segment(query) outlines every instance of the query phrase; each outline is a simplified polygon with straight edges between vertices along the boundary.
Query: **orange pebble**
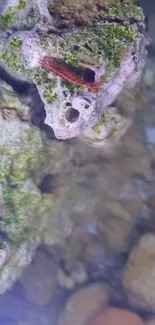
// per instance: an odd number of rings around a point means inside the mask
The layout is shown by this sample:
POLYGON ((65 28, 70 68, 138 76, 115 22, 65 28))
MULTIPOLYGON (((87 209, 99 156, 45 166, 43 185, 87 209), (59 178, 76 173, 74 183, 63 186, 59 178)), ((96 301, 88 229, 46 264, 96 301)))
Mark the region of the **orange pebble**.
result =
POLYGON ((97 316, 97 317, 92 324, 93 325, 144 325, 144 322, 140 316, 133 312, 127 310, 116 308, 111 307, 107 308, 106 308, 104 312, 97 316))

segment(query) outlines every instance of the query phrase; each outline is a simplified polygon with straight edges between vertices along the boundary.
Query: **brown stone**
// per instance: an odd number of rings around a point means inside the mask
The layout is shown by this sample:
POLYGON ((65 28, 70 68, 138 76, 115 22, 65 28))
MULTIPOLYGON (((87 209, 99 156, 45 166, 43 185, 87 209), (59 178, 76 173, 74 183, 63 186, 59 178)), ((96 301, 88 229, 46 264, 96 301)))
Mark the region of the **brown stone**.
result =
POLYGON ((124 272, 123 279, 123 285, 129 300, 130 304, 138 308, 144 308, 151 311, 155 311, 155 234, 146 234, 141 237, 138 242, 131 252, 124 272))
POLYGON ((93 325, 144 325, 144 323, 141 317, 135 313, 130 311, 111 307, 113 308, 106 308, 104 312, 99 315, 92 324, 93 325))
POLYGON ((127 251, 129 247, 129 243, 131 239, 131 236, 133 232, 134 224, 134 219, 130 212, 126 209, 122 207, 120 203, 114 201, 110 204, 111 205, 106 207, 106 202, 104 205, 101 211, 105 211, 103 217, 102 215, 99 219, 98 226, 98 235, 104 247, 108 246, 111 249, 118 252, 123 252, 127 251))
POLYGON ((108 288, 105 283, 100 282, 95 284, 94 284, 83 288, 79 290, 72 295, 68 301, 64 311, 61 315, 59 320, 58 325, 86 325, 87 322, 103 307, 107 304, 108 298, 108 288))

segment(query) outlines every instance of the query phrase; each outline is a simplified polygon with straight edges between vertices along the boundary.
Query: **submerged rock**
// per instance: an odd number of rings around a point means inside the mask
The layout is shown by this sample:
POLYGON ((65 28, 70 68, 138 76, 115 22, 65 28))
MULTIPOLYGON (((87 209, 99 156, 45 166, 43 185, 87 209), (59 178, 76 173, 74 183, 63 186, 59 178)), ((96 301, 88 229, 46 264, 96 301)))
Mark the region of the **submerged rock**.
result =
POLYGON ((138 308, 142 308, 148 310, 155 311, 155 289, 154 285, 155 281, 155 264, 154 260, 155 254, 155 234, 146 234, 140 238, 136 246, 132 250, 130 255, 124 272, 123 279, 123 285, 128 298, 131 305, 138 308))
POLYGON ((42 142, 39 131, 35 129, 31 130, 30 126, 21 122, 16 116, 11 120, 4 120, 0 115, 0 127, 1 131, 0 140, 0 151, 1 155, 0 168, 0 201, 1 205, 0 222, 0 235, 7 244, 3 247, 3 260, 1 260, 0 293, 4 293, 13 283, 21 273, 25 266, 30 263, 32 256, 39 241, 41 225, 35 225, 34 219, 37 218, 38 222, 40 217, 38 213, 38 209, 41 202, 41 196, 35 185, 30 178, 30 174, 33 168, 36 168, 36 155, 41 153, 42 149, 42 142), (9 246, 8 254, 4 249, 8 244, 9 246))
POLYGON ((74 263, 70 263, 72 264, 70 266, 69 263, 65 265, 66 272, 65 272, 61 269, 59 269, 59 286, 63 288, 70 289, 74 288, 77 285, 81 285, 87 282, 88 281, 88 277, 84 264, 81 263, 83 262, 77 261, 74 263))
POLYGON ((60 318, 58 324, 61 325, 71 325, 74 323, 75 325, 80 324, 80 325, 84 325, 99 311, 101 307, 105 307, 108 301, 108 288, 104 283, 100 282, 100 283, 93 284, 85 287, 85 288, 79 290, 72 295, 68 301, 63 313, 60 316, 60 318))
POLYGON ((58 273, 58 283, 60 287, 64 289, 68 289, 70 290, 74 288, 75 286, 75 284, 72 278, 69 277, 63 270, 59 268, 58 273))
POLYGON ((0 294, 4 294, 17 280, 21 275, 26 266, 30 263, 32 258, 39 243, 40 237, 34 236, 32 239, 32 237, 27 240, 17 244, 12 243, 10 251, 10 256, 6 259, 4 264, 1 267, 0 272, 1 270, 0 281, 0 294))
MULTIPOLYGON (((22 10, 27 10, 26 22, 24 26, 25 32, 20 33, 23 28, 23 24, 16 29, 20 30, 14 34, 7 41, 4 37, 0 42, 0 57, 5 63, 9 67, 27 77, 29 81, 35 83, 38 89, 41 99, 45 105, 46 115, 45 123, 53 129, 57 138, 64 139, 77 136, 89 128, 94 127, 99 121, 103 113, 114 100, 126 84, 129 87, 134 87, 138 81, 144 68, 147 51, 144 49, 148 41, 145 31, 144 17, 142 9, 132 0, 123 2, 119 0, 115 1, 111 0, 108 3, 104 0, 100 1, 89 1, 88 5, 86 1, 75 1, 74 5, 69 1, 46 1, 36 0, 32 5, 28 2, 22 10), (44 57, 50 58, 54 57, 58 60, 52 63, 56 73, 61 71, 61 78, 55 76, 55 75, 41 67, 37 60, 44 57), (40 22, 38 26, 33 18, 34 29, 30 30, 30 24, 27 23, 29 10, 28 10, 31 5, 35 16, 40 13, 41 20, 44 17, 48 23, 40 22), (97 93, 95 87, 93 93, 93 85, 96 81, 100 81, 100 88, 97 93), (80 80, 80 85, 75 85, 72 81, 72 76, 74 80, 76 75, 76 80, 80 80), (67 80, 62 79, 66 76, 67 80)), ((3 23, 1 29, 6 30, 13 23, 8 20, 4 27, 4 23, 6 20, 6 11, 1 18, 3 23)), ((19 0, 18 4, 14 7, 7 10, 16 10, 20 17, 22 17, 21 9, 21 0, 19 0)), ((103 136, 108 137, 108 132, 104 132, 103 136)), ((108 128, 112 129, 111 124, 108 128)), ((122 124, 125 120, 122 118, 122 124)))
POLYGON ((127 129, 131 124, 131 119, 128 118, 120 114, 119 110, 115 107, 109 107, 107 111, 106 112, 102 114, 101 118, 97 124, 93 127, 88 129, 82 134, 81 139, 96 147, 102 146, 106 146, 113 143, 117 143, 118 141, 123 135, 127 129), (106 141, 104 140, 107 139, 106 141))
MULTIPOLYGON (((0 294, 4 293, 17 279, 21 274, 24 269, 30 262, 40 241, 41 235, 48 217, 51 219, 51 208, 52 198, 42 194, 34 182, 33 178, 33 174, 41 172, 41 169, 46 158, 46 150, 44 144, 45 137, 41 133, 39 129, 31 126, 28 122, 22 122, 17 115, 15 106, 20 107, 21 111, 20 113, 24 112, 24 105, 18 101, 13 91, 8 90, 10 100, 4 97, 4 102, 2 100, 2 109, 5 100, 14 113, 10 119, 5 119, 1 108, 0 111, 0 153, 1 157, 0 162, 0 272, 0 294), (12 103, 14 98, 14 108, 12 103)), ((53 231, 55 229, 50 221, 53 231)), ((55 225, 56 228, 56 220, 53 220, 55 225)))
POLYGON ((50 260, 48 255, 46 256, 43 252, 38 250, 35 255, 33 259, 31 264, 27 267, 22 276, 20 280, 20 284, 21 282, 23 289, 24 287, 25 294, 29 302, 30 301, 38 305, 43 306, 47 304, 52 300, 54 296, 56 291, 57 281, 57 272, 58 270, 55 264, 50 260))
POLYGON ((112 325, 144 325, 144 323, 141 317, 135 313, 127 310, 116 308, 111 307, 111 308, 104 309, 106 310, 98 316, 92 324, 95 325, 107 325, 105 324, 112 325))
POLYGON ((0 79, 0 102, 1 100, 0 107, 0 111, 4 120, 7 119, 11 119, 11 115, 12 117, 14 114, 15 111, 19 117, 23 120, 30 120, 30 109, 28 106, 21 102, 20 98, 18 97, 17 93, 15 93, 12 87, 5 82, 0 79))

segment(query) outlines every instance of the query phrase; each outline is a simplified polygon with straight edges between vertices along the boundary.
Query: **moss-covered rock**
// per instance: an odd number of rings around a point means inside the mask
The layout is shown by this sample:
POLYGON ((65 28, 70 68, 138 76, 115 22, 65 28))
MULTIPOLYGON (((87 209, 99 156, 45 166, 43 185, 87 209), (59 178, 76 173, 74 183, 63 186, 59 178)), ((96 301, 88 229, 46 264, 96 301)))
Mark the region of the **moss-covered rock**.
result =
POLYGON ((129 49, 130 46, 136 37, 136 31, 133 27, 128 24, 124 26, 114 23, 109 24, 107 23, 99 23, 94 27, 86 28, 65 34, 59 38, 59 49, 60 55, 66 62, 76 66, 82 65, 88 67, 94 68, 98 68, 106 64, 108 71, 109 67, 111 70, 119 67, 121 60, 125 55, 129 49))
POLYGON ((15 110, 17 114, 23 120, 30 120, 31 115, 29 106, 28 106, 21 102, 21 101, 18 95, 14 91, 12 87, 5 82, 4 83, 1 79, 0 82, 0 99, 1 101, 0 106, 0 110, 3 116, 4 115, 5 115, 5 111, 7 112, 8 116, 6 116, 6 118, 10 116, 10 118, 15 110), (4 114, 3 113, 4 111, 4 114))
MULTIPOLYGON (((99 67, 105 62, 112 68, 118 67, 121 59, 128 49, 135 36, 135 32, 129 24, 124 27, 116 24, 107 24, 103 23, 94 28, 85 28, 79 31, 70 32, 60 36, 50 35, 52 36, 40 36, 40 44, 43 49, 46 50, 49 55, 54 55, 59 52, 59 57, 63 59, 66 63, 71 63, 74 67, 79 65, 99 67)), ((41 68, 31 73, 24 68, 21 52, 22 41, 19 37, 15 37, 7 44, 1 40, 0 45, 0 58, 3 59, 6 64, 14 70, 26 73, 27 75, 39 85, 49 81, 51 82, 47 72, 41 68)), ((51 87, 54 88, 56 84, 55 79, 51 87)), ((69 83, 65 83, 65 86, 70 88, 69 83)))
MULTIPOLYGON (((33 218, 36 213, 39 219, 39 216, 37 211, 41 202, 41 194, 30 179, 34 169, 41 167, 41 163, 43 159, 43 144, 39 132, 36 128, 31 129, 29 125, 21 123, 17 118, 9 121, 1 119, 0 120, 1 137, 0 144, 0 156, 1 154, 0 166, 1 202, 3 203, 4 207, 1 223, 1 230, 7 233, 8 237, 14 241, 19 240, 20 241, 27 238, 30 232, 33 228, 33 218)), ((39 231, 38 223, 36 227, 39 231)))
POLYGON ((0 177, 0 294, 4 293, 17 279, 21 274, 24 269, 30 262, 40 241, 41 236, 44 230, 48 229, 50 224, 50 233, 56 241, 58 235, 59 217, 55 212, 56 208, 55 205, 53 214, 53 198, 52 194, 43 194, 40 190, 38 186, 44 174, 45 168, 50 150, 50 160, 55 155, 53 146, 48 147, 49 143, 45 135, 37 128, 32 126, 30 123, 21 121, 16 113, 22 112, 22 103, 13 91, 11 87, 2 82, 0 84, 0 97, 2 102, 0 109, 0 177), (6 104, 13 113, 10 119, 4 119, 3 111, 6 104), (15 106, 16 100, 18 105, 17 110, 15 106))
POLYGON ((103 146, 105 147, 109 145, 112 147, 113 145, 117 143, 124 134, 131 124, 131 118, 127 117, 120 113, 118 107, 109 107, 105 113, 103 113, 98 123, 92 128, 85 131, 81 137, 81 139, 85 141, 94 147, 98 147, 103 146))
MULTIPOLYGON (((41 99, 45 105, 46 115, 45 123, 53 128, 56 137, 64 139, 76 136, 87 129, 92 127, 98 122, 100 117, 106 108, 112 103, 123 88, 127 79, 135 73, 134 78, 135 84, 139 79, 145 64, 146 53, 145 46, 147 44, 146 35, 142 33, 145 27, 143 11, 134 0, 103 0, 75 1, 74 4, 69 0, 56 0, 53 2, 49 1, 49 11, 54 19, 54 27, 48 34, 48 28, 41 32, 37 26, 36 31, 25 34, 23 38, 19 32, 6 43, 5 39, 0 40, 0 58, 12 69, 25 75, 30 82, 34 82, 38 89, 41 99), (39 59, 46 57, 58 59, 51 71, 43 68, 39 63, 39 59), (100 87, 92 93, 93 88, 92 84, 96 81, 99 81, 100 87), (59 68, 63 71, 60 78, 58 72, 59 68), (75 83, 75 76, 81 80, 75 83)), ((45 0, 43 4, 47 4, 45 0)))
POLYGON ((10 120, 4 120, 0 115, 0 127, 1 131, 0 144, 0 154, 1 158, 0 163, 0 201, 3 208, 1 212, 1 218, 0 229, 12 242, 22 242, 34 236, 39 236, 44 224, 43 219, 46 220, 46 214, 51 213, 51 197, 48 201, 48 196, 44 197, 33 182, 33 175, 41 170, 44 159, 45 161, 47 151, 44 145, 44 140, 38 128, 32 127, 27 123, 22 123, 16 115, 10 120))
POLYGON ((126 1, 116 0, 75 0, 74 2, 71 0, 56 0, 54 2, 49 0, 49 11, 54 17, 56 21, 56 25, 60 27, 68 27, 72 24, 79 26, 85 25, 85 26, 89 25, 94 25, 97 20, 108 18, 126 20, 130 20, 130 19, 141 22, 144 18, 141 8, 137 6, 137 1, 131 0, 124 0, 126 1))
POLYGON ((29 264, 38 245, 44 228, 46 228, 49 220, 52 228, 51 233, 55 234, 58 224, 58 219, 53 218, 52 211, 52 197, 48 195, 43 195, 33 181, 35 173, 40 171, 46 156, 46 150, 44 144, 44 140, 38 128, 33 128, 27 123, 22 122, 15 116, 10 120, 4 120, 0 115, 0 127, 1 131, 0 142, 0 224, 0 247, 1 251, 0 266, 0 294, 5 292, 21 274, 25 267, 29 264))
POLYGON ((20 243, 10 245, 9 249, 9 253, 6 258, 3 265, 0 269, 0 294, 4 294, 17 280, 21 275, 25 267, 31 262, 32 258, 35 253, 36 248, 39 243, 40 237, 32 236, 34 237, 29 237, 29 240, 24 241, 20 243))
MULTIPOLYGON (((74 67, 84 66, 82 67, 98 68, 106 64, 106 78, 113 71, 119 67, 121 61, 128 51, 131 45, 136 39, 138 32, 136 27, 127 22, 123 25, 118 23, 110 23, 106 22, 96 23, 95 26, 82 28, 63 33, 59 36, 54 34, 48 35, 37 35, 38 42, 40 43, 41 53, 46 53, 52 56, 57 56, 74 67)), ((30 41, 28 45, 29 49, 26 46, 26 53, 23 49, 21 40, 19 36, 15 37, 7 44, 1 40, 0 45, 0 58, 3 59, 6 64, 14 70, 26 74, 31 81, 33 81, 39 86, 43 86, 45 84, 46 91, 44 92, 45 98, 50 103, 56 99, 56 93, 52 91, 56 86, 56 79, 53 79, 52 84, 48 72, 41 68, 37 68, 37 63, 35 69, 32 70, 28 63, 33 60, 33 56, 36 56, 35 47, 33 50, 33 40, 30 36, 30 41)), ((62 86, 74 93, 84 89, 67 81, 62 81, 62 86)), ((36 61, 39 54, 37 54, 36 61)))
POLYGON ((13 6, 8 6, 7 10, 0 16, 0 30, 2 31, 6 31, 9 26, 9 28, 12 26, 21 23, 23 24, 24 28, 32 29, 35 25, 39 20, 39 14, 37 10, 38 9, 29 11, 25 16, 24 11, 25 10, 27 6, 27 2, 23 0, 18 0, 18 4, 13 6))

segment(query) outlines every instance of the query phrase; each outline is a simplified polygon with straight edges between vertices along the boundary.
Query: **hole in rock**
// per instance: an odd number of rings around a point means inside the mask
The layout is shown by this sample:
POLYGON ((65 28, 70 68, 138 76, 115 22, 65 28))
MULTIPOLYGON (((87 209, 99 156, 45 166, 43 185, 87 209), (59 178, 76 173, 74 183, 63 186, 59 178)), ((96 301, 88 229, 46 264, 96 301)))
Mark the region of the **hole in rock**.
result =
POLYGON ((71 106, 71 103, 70 102, 66 102, 66 106, 71 106))
POLYGON ((92 70, 88 68, 85 68, 84 71, 84 80, 90 82, 95 82, 95 72, 92 70))
POLYGON ((75 45, 73 49, 76 51, 80 50, 79 49, 79 46, 77 45, 75 45))
POLYGON ((66 116, 67 121, 72 123, 77 121, 79 117, 79 111, 75 109, 71 108, 69 108, 65 114, 65 118, 66 116))
POLYGON ((63 90, 63 94, 65 98, 67 97, 67 93, 64 91, 63 90))
POLYGON ((71 71, 72 71, 78 76, 84 80, 88 82, 93 82, 91 83, 95 82, 95 72, 89 68, 77 67, 79 68, 75 67, 74 67, 70 65, 68 65, 71 71))
POLYGON ((46 174, 48 175, 45 175, 39 186, 40 191, 43 193, 52 193, 57 187, 58 189, 58 176, 53 174, 54 175, 50 174, 46 174))

